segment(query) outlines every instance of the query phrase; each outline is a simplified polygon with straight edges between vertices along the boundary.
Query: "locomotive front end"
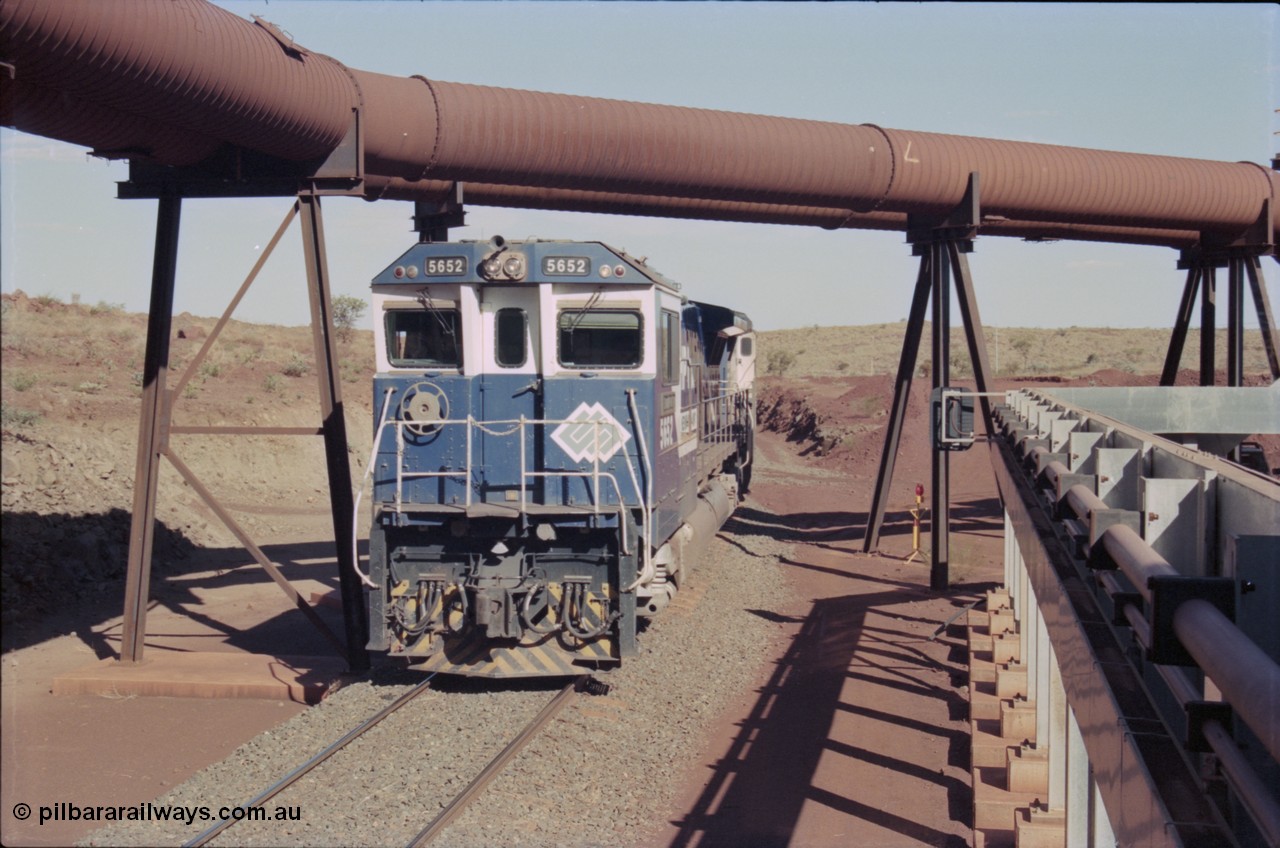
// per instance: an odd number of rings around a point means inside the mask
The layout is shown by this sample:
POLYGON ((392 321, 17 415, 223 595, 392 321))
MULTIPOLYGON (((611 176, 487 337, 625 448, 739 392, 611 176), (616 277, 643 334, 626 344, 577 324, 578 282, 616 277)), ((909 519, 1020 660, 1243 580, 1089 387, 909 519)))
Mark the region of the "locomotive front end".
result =
POLYGON ((682 555, 695 535, 704 543, 726 518, 742 472, 736 471, 750 424, 748 391, 715 400, 707 395, 730 367, 704 363, 711 347, 728 362, 746 328, 727 310, 692 304, 645 263, 599 243, 540 241, 509 243, 496 237, 487 242, 418 243, 373 280, 377 371, 374 382, 375 442, 369 560, 370 648, 405 658, 424 670, 489 677, 572 675, 611 667, 636 651, 637 621, 660 610, 681 581, 682 555))

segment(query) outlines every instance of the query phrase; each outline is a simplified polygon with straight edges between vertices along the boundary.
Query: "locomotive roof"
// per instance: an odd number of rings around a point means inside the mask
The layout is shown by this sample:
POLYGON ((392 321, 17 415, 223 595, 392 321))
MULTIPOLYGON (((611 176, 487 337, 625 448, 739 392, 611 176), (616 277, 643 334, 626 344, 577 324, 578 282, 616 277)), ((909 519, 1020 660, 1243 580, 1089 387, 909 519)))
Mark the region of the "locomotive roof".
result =
POLYGON ((681 286, 649 266, 644 258, 638 258, 601 242, 533 239, 514 242, 496 237, 485 241, 471 240, 415 244, 372 280, 372 285, 408 285, 473 283, 496 284, 578 283, 597 285, 622 285, 653 284, 678 292, 681 286), (505 273, 503 263, 513 257, 523 257, 523 267, 516 273, 505 273))

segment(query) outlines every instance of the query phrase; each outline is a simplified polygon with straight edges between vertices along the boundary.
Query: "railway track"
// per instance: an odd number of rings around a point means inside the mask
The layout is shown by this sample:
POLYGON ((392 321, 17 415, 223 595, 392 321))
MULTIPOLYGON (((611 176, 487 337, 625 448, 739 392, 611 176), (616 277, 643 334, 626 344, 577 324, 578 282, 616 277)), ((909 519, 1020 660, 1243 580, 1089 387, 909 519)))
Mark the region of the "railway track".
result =
MULTIPOLYGON (((557 693, 474 779, 443 808, 408 844, 412 848, 425 845, 448 826, 502 771, 506 764, 579 694, 604 695, 610 686, 583 674, 575 678, 557 693)), ((286 790, 335 755, 428 690, 433 674, 358 725, 239 808, 245 810, 260 806, 286 790)), ((206 845, 244 819, 228 818, 208 828, 184 844, 184 848, 195 848, 206 845)))
POLYGON ((502 770, 510 759, 524 747, 549 722, 567 705, 576 693, 606 694, 608 686, 587 676, 582 676, 565 686, 485 768, 465 789, 461 792, 425 827, 410 841, 409 848, 417 848, 428 843, 451 823, 484 789, 502 770))
MULTIPOLYGON (((561 710, 500 770, 493 782, 430 843, 431 848, 522 843, 533 848, 559 848, 609 844, 628 845, 672 816, 673 795, 683 780, 690 749, 703 739, 722 705, 755 685, 758 666, 779 628, 771 615, 789 590, 776 563, 790 550, 787 544, 749 533, 716 545, 668 609, 641 634, 645 653, 639 660, 600 678, 610 685, 609 698, 566 697, 561 710)), ((407 843, 559 692, 565 680, 495 686, 438 676, 416 699, 405 697, 426 675, 386 667, 368 681, 346 685, 331 698, 253 740, 155 800, 158 804, 233 808, 258 802, 266 818, 247 819, 189 844, 333 845, 407 843), (307 775, 301 762, 383 712, 383 721, 307 775), (295 781, 270 801, 264 789, 296 771, 295 781), (271 807, 296 813, 290 818, 270 817, 271 807)), ((130 845, 181 844, 215 821, 197 821, 195 827, 182 820, 126 822, 106 825, 93 834, 93 844, 130 845)))

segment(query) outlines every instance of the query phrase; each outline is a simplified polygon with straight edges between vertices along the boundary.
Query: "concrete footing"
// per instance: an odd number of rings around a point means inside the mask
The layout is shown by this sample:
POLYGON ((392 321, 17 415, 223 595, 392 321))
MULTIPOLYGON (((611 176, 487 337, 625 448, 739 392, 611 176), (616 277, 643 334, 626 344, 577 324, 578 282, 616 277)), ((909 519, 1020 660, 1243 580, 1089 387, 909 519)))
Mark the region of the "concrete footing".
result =
POLYGON ((317 703, 341 684, 347 665, 341 657, 297 657, 225 652, 213 653, 150 651, 143 662, 129 665, 110 659, 55 677, 53 683, 53 695, 158 696, 204 698, 245 698, 294 701, 309 704, 317 703))
POLYGON ((1065 841, 1065 824, 1062 815, 1047 813, 1048 770, 1046 753, 1036 747, 1035 704, 1027 699, 1027 673, 1017 649, 1018 631, 1007 591, 989 592, 986 611, 970 611, 968 621, 971 758, 971 773, 974 798, 974 848, 1062 848, 1065 841))

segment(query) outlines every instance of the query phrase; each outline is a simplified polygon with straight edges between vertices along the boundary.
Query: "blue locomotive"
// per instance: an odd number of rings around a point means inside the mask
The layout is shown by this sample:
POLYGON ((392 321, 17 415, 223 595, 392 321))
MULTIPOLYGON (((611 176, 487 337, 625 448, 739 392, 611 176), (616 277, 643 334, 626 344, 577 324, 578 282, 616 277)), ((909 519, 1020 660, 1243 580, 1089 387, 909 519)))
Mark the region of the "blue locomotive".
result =
POLYGON ((727 308, 692 301, 644 261, 598 242, 495 239, 417 244, 373 280, 377 371, 374 382, 375 438, 369 559, 370 649, 401 656, 427 671, 493 677, 566 675, 611 667, 635 652, 638 622, 663 610, 749 484, 753 454, 755 339, 748 317, 727 308))

